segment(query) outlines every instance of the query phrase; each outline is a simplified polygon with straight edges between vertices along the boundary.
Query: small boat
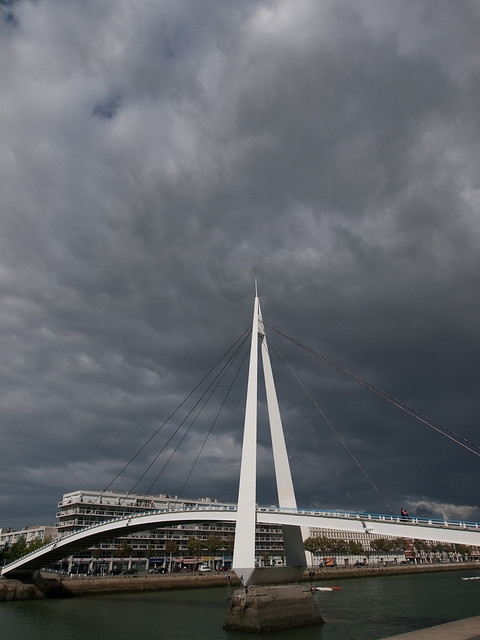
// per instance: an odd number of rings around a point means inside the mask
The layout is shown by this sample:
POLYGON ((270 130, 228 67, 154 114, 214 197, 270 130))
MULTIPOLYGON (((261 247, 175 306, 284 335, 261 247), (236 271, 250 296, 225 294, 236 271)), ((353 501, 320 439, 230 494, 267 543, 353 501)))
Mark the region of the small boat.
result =
POLYGON ((328 587, 314 586, 316 587, 311 587, 311 591, 333 591, 340 590, 340 587, 336 586, 332 587, 328 587))
POLYGON ((465 580, 480 580, 480 576, 476 576, 472 577, 463 577, 460 579, 465 580))

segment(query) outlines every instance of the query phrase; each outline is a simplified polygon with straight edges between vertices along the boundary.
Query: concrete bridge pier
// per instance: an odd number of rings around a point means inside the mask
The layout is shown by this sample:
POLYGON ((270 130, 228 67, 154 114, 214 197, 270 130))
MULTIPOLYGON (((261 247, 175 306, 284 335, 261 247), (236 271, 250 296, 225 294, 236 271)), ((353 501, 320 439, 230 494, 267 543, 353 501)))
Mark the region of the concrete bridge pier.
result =
POLYGON ((299 584, 283 584, 279 585, 253 585, 235 591, 231 599, 230 606, 224 625, 225 630, 239 630, 254 633, 261 633, 295 628, 303 626, 322 624, 324 621, 318 609, 312 592, 306 587, 299 584))

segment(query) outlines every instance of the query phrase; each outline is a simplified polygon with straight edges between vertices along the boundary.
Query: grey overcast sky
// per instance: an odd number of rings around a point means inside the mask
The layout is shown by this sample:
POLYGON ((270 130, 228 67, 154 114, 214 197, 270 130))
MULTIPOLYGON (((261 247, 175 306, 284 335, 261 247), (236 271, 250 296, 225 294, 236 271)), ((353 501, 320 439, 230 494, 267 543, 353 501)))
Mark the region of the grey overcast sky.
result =
MULTIPOLYGON (((256 268, 264 321, 474 442, 479 442, 480 278, 480 5, 477 0, 247 0, 232 2, 222 0, 0 0, 0 528, 52 523, 63 492, 105 487, 251 322, 256 268)), ((288 392, 289 384, 278 385, 299 505, 397 513, 403 505, 415 514, 480 519, 478 488, 480 459, 271 333, 272 339, 329 420, 325 422, 309 400, 288 392), (335 437, 332 427, 362 466, 364 474, 335 437)), ((165 426, 115 483, 115 488, 128 490, 163 445, 167 448, 148 472, 153 478, 165 467, 153 491, 178 494, 201 450, 183 494, 236 501, 246 378, 241 373, 203 448, 202 439, 210 427, 199 418, 167 465, 176 442, 165 426)), ((270 454, 262 418, 260 426, 258 502, 274 503, 270 454)), ((150 488, 146 476, 137 490, 150 488)), ((215 420, 214 408, 201 414, 215 420)))

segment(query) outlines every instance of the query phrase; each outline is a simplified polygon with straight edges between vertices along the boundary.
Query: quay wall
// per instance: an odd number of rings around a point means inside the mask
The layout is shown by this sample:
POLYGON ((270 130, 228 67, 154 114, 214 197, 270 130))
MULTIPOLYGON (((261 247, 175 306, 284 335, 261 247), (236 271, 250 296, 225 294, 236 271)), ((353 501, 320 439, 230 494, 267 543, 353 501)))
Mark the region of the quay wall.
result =
MULTIPOLYGON (((0 601, 27 600, 45 598, 57 598, 108 593, 135 592, 186 589, 208 587, 237 587, 241 584, 234 573, 214 572, 206 575, 192 574, 141 574, 120 576, 90 577, 83 576, 71 577, 42 572, 40 577, 27 582, 13 579, 0 579, 0 601)), ((404 565, 375 567, 327 568, 305 572, 303 581, 336 581, 346 578, 378 576, 459 570, 463 571, 480 568, 479 563, 465 563, 404 565)))
MULTIPOLYGON (((460 563, 452 563, 414 564, 382 566, 350 567, 339 568, 335 567, 316 570, 312 579, 317 580, 334 580, 344 578, 406 574, 439 572, 457 570, 465 571, 474 569, 478 570, 480 575, 480 562, 462 562, 460 563)), ((304 580, 310 579, 308 570, 304 575, 304 580)))

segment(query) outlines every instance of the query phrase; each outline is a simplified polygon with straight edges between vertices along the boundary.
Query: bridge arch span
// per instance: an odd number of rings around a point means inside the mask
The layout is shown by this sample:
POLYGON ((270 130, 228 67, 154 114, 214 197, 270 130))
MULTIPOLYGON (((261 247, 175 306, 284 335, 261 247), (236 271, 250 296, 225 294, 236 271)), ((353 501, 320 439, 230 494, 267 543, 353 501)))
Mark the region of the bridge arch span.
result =
POLYGON ((2 569, 2 577, 12 577, 22 574, 30 574, 44 567, 55 563, 71 555, 84 550, 103 541, 129 534, 156 528, 166 525, 211 521, 236 521, 236 508, 220 507, 222 508, 207 507, 200 509, 180 509, 152 511, 132 516, 108 520, 76 531, 55 539, 50 543, 11 563, 2 569))
MULTIPOLYGON (((319 511, 270 507, 257 507, 256 512, 256 524, 275 525, 288 525, 373 534, 469 545, 480 546, 480 523, 414 518, 406 522, 399 517, 364 513, 319 511)), ((128 517, 113 519, 70 533, 11 563, 2 569, 2 577, 13 577, 24 574, 31 574, 36 571, 106 540, 167 525, 210 521, 237 522, 237 507, 215 506, 197 508, 186 508, 152 511, 128 517)))

